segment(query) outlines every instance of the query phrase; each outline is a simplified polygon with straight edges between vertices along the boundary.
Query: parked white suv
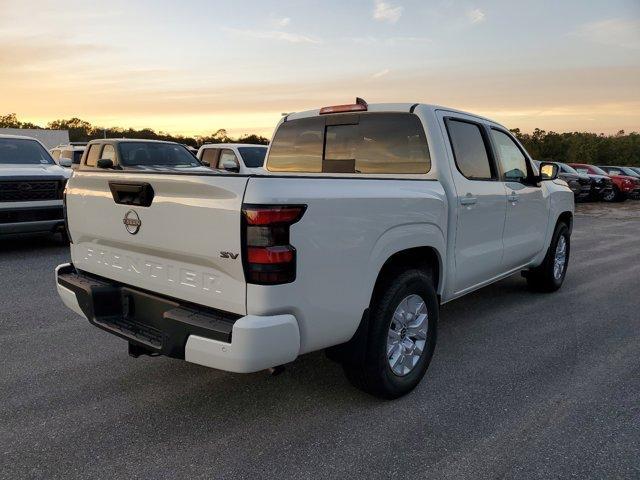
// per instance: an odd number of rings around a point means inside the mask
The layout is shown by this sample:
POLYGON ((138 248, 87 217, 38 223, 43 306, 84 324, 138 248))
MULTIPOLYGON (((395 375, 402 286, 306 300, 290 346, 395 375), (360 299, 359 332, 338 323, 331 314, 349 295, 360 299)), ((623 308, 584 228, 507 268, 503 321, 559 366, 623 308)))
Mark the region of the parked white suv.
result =
POLYGON ((222 143, 220 144, 205 144, 198 149, 197 157, 203 164, 212 168, 225 170, 231 172, 244 174, 257 173, 264 173, 263 166, 268 147, 263 145, 222 143))
POLYGON ((71 172, 55 164, 43 144, 33 138, 21 136, 0 135, 0 235, 23 233, 61 232, 64 236, 63 193, 64 187, 71 172))
POLYGON ((58 165, 65 167, 72 167, 75 165, 79 165, 87 144, 83 142, 75 142, 67 145, 60 145, 50 150, 51 155, 58 165))
POLYGON ((426 372, 435 348, 439 305, 521 271, 534 290, 553 291, 561 287, 567 270, 574 209, 573 194, 566 185, 554 183, 558 166, 541 163, 542 177, 527 153, 506 128, 486 118, 442 107, 416 104, 368 104, 362 102, 288 115, 278 125, 266 162, 267 175, 248 175, 186 169, 161 171, 97 171, 80 167, 66 187, 72 263, 57 267, 57 288, 64 303, 96 326, 128 341, 130 355, 161 354, 232 372, 251 372, 285 364, 304 353, 327 348, 331 357, 341 362, 351 382, 366 391, 385 398, 399 397, 414 388, 426 372))

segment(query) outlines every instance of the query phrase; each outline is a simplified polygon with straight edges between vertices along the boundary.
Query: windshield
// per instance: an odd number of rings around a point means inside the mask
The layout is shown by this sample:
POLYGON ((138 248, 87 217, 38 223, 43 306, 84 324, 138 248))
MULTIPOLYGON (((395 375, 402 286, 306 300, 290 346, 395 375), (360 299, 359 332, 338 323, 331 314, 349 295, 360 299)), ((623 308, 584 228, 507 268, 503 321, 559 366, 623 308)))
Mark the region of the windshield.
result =
POLYGON ((198 161, 184 146, 172 143, 140 142, 122 142, 118 146, 122 166, 159 166, 182 167, 196 167, 201 165, 198 161))
POLYGON ((39 142, 30 139, 0 138, 0 164, 13 164, 36 165, 54 165, 53 159, 43 146, 39 142))
POLYGON ((579 173, 577 170, 570 166, 569 165, 560 163, 561 170, 566 173, 570 173, 578 175, 579 173))
POLYGON ((619 167, 619 170, 621 170, 622 174, 634 177, 638 177, 638 173, 633 170, 632 168, 628 167, 619 167))
MULTIPOLYGON (((590 167, 594 173, 601 175, 609 175, 609 174, 600 168, 592 165, 590 167)), ((588 173, 587 171, 586 173, 588 173)))
POLYGON ((84 150, 75 150, 73 153, 73 158, 72 163, 75 164, 80 164, 80 161, 82 157, 84 150))
POLYGON ((267 147, 239 147, 238 149, 241 155, 243 160, 246 167, 251 168, 257 168, 263 166, 267 150, 267 147))

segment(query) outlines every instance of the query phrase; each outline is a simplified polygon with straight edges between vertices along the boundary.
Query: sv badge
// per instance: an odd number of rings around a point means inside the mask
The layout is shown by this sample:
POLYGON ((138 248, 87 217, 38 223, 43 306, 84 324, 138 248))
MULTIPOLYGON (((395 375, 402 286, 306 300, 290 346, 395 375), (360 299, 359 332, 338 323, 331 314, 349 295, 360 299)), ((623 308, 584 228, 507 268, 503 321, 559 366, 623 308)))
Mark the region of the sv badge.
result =
POLYGON ((234 253, 223 251, 220 252, 220 257, 223 258, 238 259, 236 258, 240 255, 238 253, 234 253))

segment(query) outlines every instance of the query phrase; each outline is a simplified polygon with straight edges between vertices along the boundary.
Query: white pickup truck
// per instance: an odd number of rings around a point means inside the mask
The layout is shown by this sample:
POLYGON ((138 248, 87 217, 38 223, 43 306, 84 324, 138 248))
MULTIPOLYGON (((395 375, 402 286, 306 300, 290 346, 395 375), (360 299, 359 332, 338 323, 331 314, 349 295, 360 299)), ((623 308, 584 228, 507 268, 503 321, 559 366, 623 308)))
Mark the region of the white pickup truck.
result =
POLYGON ((30 137, 10 135, 0 135, 0 236, 30 233, 60 233, 65 239, 63 211, 63 193, 70 171, 55 164, 51 156, 40 141, 30 137))
POLYGON ((201 146, 196 155, 197 158, 206 166, 213 168, 241 174, 264 173, 263 166, 267 150, 267 146, 250 144, 240 144, 221 143, 217 144, 206 144, 201 146))
POLYGON ((268 153, 265 175, 241 175, 195 168, 138 169, 132 164, 103 169, 81 165, 67 185, 66 202, 72 262, 56 267, 57 287, 64 304, 96 326, 128 341, 130 355, 164 355, 231 372, 252 372, 286 364, 302 354, 322 349, 342 364, 349 379, 361 389, 383 398, 395 398, 412 390, 425 374, 435 348, 439 305, 520 271, 534 290, 551 292, 561 287, 567 269, 574 208, 573 192, 562 182, 556 181, 557 165, 541 163, 540 172, 522 147, 503 126, 482 117, 442 107, 418 104, 367 104, 358 98, 357 103, 292 114, 280 121, 268 153))

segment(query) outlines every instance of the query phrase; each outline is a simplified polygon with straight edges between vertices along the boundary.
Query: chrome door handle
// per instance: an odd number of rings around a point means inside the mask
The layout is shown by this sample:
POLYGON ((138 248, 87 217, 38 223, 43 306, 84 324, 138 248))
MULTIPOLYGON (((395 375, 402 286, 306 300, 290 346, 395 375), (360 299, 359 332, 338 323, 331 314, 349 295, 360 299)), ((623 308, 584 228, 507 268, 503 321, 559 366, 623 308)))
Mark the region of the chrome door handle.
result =
POLYGON ((460 204, 463 205, 472 205, 477 203, 477 198, 472 196, 471 195, 471 194, 467 194, 467 196, 460 198, 460 204))
POLYGON ((519 199, 518 195, 514 192, 511 193, 511 194, 507 196, 508 201, 514 203, 514 204, 518 202, 519 200, 519 199))

